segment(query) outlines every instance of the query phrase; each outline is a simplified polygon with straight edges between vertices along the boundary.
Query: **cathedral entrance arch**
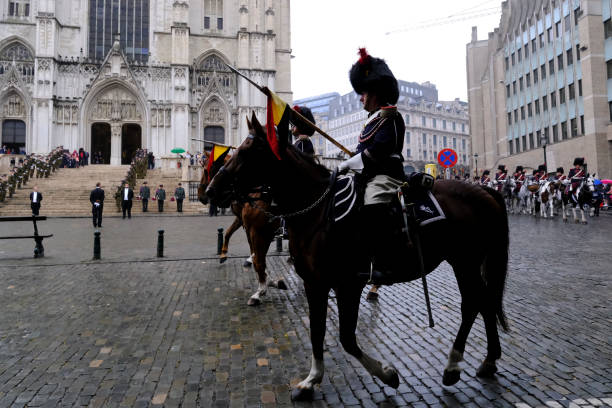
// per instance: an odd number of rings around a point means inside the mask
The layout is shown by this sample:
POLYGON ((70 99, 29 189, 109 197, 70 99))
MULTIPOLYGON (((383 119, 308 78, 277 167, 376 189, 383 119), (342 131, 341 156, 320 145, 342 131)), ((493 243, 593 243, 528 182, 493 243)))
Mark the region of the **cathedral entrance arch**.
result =
POLYGON ((23 150, 25 152, 26 128, 25 121, 19 120, 5 120, 2 124, 2 129, 1 144, 9 149, 16 154, 23 150))
POLYGON ((136 124, 125 124, 122 126, 121 147, 121 164, 130 164, 132 159, 135 154, 137 150, 141 148, 141 133, 142 133, 140 125, 136 124))
POLYGON ((94 123, 91 127, 91 146, 90 155, 92 164, 110 164, 111 154, 111 126, 107 123, 94 123))

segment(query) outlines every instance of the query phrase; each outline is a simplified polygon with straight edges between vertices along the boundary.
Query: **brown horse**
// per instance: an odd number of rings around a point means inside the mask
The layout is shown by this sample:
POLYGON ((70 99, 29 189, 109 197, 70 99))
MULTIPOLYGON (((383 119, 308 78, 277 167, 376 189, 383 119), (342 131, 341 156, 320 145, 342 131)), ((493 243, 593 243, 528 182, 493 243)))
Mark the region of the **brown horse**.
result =
MULTIPOLYGON (((266 271, 266 254, 280 226, 279 220, 271 223, 265 215, 265 211, 270 211, 270 203, 262 197, 262 191, 252 191, 242 197, 228 195, 223 201, 227 202, 231 200, 231 209, 236 217, 225 233, 220 259, 220 263, 224 263, 227 259, 229 241, 234 232, 243 225, 246 233, 251 255, 244 265, 246 267, 253 265, 258 277, 258 289, 249 299, 247 305, 254 306, 261 304, 261 296, 266 294, 267 286, 282 289, 288 289, 283 279, 273 280, 268 278, 266 271)), ((209 200, 205 193, 209 180, 208 171, 204 160, 203 167, 203 174, 198 187, 198 198, 205 206, 209 200)), ((215 175, 218 170, 213 165, 211 177, 215 175)), ((226 155, 224 164, 230 160, 231 155, 226 155)), ((210 155, 206 155, 208 161, 210 155)))
MULTIPOLYGON (((224 191, 231 182, 235 188, 248 190, 251 186, 265 184, 270 186, 279 212, 288 213, 286 220, 295 270, 304 282, 309 308, 312 361, 310 373, 294 390, 291 396, 295 399, 311 399, 314 385, 321 382, 323 377, 323 350, 329 290, 333 288, 336 294, 340 329, 340 341, 346 351, 357 359, 372 374, 388 385, 397 388, 399 384, 399 377, 395 369, 378 361, 364 353, 358 345, 355 334, 361 295, 366 281, 357 278, 357 273, 370 271, 370 261, 363 246, 358 213, 343 219, 341 223, 330 225, 327 209, 331 181, 330 172, 283 140, 279 140, 280 161, 272 152, 264 131, 253 113, 252 119, 254 134, 245 139, 232 158, 210 183, 207 194, 213 198, 224 191)), ((443 378, 444 385, 455 384, 460 378, 460 366, 468 334, 478 314, 483 316, 487 338, 487 356, 477 372, 477 376, 492 377, 496 371, 496 360, 501 357, 501 348, 496 323, 507 329, 502 302, 506 278, 508 255, 508 221, 503 199, 497 191, 456 181, 437 181, 432 191, 448 218, 421 228, 419 232, 426 271, 431 273, 444 259, 453 267, 461 295, 461 324, 450 354, 443 378), (463 238, 443 248, 439 248, 439 235, 453 233, 463 238), (482 243, 476 252, 473 247, 474 242, 482 243)), ((406 248, 408 281, 419 278, 415 248, 406 248)))

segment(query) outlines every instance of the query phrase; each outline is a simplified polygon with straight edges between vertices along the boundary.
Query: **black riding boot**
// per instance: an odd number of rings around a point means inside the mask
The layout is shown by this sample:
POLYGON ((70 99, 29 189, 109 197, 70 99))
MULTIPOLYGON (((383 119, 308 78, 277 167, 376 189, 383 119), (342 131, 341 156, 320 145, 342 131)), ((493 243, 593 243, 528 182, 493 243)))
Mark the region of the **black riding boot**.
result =
POLYGON ((406 234, 402 229, 403 225, 401 210, 399 203, 395 204, 377 204, 364 206, 361 210, 361 217, 364 227, 364 236, 362 241, 372 263, 371 271, 364 272, 364 278, 373 283, 389 285, 403 281, 402 276, 403 269, 401 263, 402 254, 406 253, 408 240, 406 234))

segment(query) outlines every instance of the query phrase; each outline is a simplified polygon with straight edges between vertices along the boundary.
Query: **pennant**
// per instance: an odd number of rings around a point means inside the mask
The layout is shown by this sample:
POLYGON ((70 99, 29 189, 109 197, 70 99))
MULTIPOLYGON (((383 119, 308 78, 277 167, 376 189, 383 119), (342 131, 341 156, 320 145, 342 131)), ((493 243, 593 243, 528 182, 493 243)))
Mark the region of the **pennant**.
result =
POLYGON ((223 164, 224 160, 230 149, 230 146, 221 146, 215 144, 209 155, 207 164, 208 180, 210 182, 212 176, 213 170, 216 173, 223 164))
POLYGON ((288 137, 288 125, 290 113, 291 110, 285 102, 273 92, 269 91, 267 102, 267 121, 266 125, 267 131, 267 140, 273 152, 278 159, 281 160, 279 149, 279 137, 288 137), (275 127, 275 125, 278 129, 278 136, 275 127))

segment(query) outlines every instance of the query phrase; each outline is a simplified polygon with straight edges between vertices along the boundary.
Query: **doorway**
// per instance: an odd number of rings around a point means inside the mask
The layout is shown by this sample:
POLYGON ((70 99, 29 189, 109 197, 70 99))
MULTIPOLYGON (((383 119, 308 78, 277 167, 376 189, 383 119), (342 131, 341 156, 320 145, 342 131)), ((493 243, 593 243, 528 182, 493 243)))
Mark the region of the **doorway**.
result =
POLYGON ((2 124, 2 134, 1 139, 2 145, 6 146, 14 154, 18 154, 21 152, 25 152, 25 146, 26 128, 25 123, 21 120, 5 120, 2 124))
POLYGON ((140 125, 134 124, 124 124, 122 127, 121 152, 121 164, 130 164, 137 150, 141 148, 141 129, 140 125))
POLYGON ((107 123, 93 123, 91 131, 91 148, 90 155, 92 164, 110 164, 111 150, 111 126, 107 123))

